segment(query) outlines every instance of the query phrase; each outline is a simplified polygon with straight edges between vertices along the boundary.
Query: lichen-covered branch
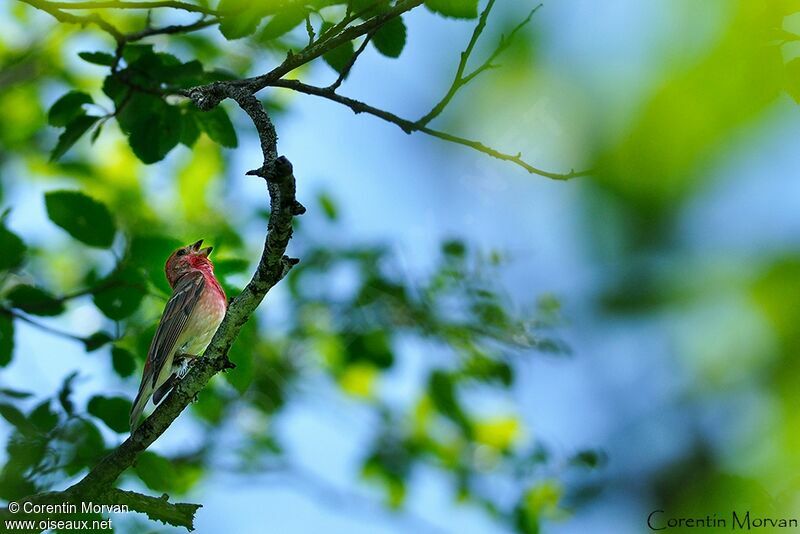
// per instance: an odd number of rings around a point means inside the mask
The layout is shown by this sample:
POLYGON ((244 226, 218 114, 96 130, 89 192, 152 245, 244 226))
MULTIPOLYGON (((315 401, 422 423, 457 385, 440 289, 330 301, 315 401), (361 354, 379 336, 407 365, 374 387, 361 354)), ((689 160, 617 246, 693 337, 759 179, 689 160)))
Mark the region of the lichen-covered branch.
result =
MULTIPOLYGON (((198 504, 169 502, 169 497, 165 494, 159 497, 148 496, 136 492, 110 488, 90 494, 79 492, 71 488, 64 491, 46 492, 15 501, 20 508, 13 513, 6 508, 0 509, 0 525, 9 520, 23 521, 28 520, 74 520, 78 517, 84 517, 98 510, 125 510, 143 513, 153 520, 177 527, 183 527, 190 531, 194 530, 194 520, 196 511, 203 506, 198 504), (54 511, 39 512, 38 505, 62 505, 54 511), (63 505, 74 505, 74 511, 69 508, 63 505)), ((18 532, 39 532, 38 527, 18 532)))

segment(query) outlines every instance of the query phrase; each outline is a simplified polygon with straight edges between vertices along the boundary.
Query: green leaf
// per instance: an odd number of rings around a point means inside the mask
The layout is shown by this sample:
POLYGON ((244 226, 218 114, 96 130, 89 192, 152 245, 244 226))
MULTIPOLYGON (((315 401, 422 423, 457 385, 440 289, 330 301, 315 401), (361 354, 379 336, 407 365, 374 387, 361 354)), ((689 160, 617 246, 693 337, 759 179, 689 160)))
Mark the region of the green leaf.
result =
POLYGON ((164 273, 164 266, 167 259, 175 250, 184 244, 171 237, 160 235, 137 235, 132 238, 128 256, 129 260, 142 270, 154 285, 167 293, 171 292, 164 273))
POLYGON ((57 424, 59 419, 57 414, 51 410, 51 401, 49 398, 37 406, 30 414, 28 418, 33 425, 41 432, 46 433, 54 429, 57 424))
POLYGON ((785 89, 795 101, 796 103, 800 103, 800 58, 795 58, 785 64, 785 89))
POLYGON ((136 369, 136 360, 132 353, 123 348, 114 346, 111 352, 113 369, 120 377, 127 377, 132 375, 136 369))
POLYGON ((0 271, 12 269, 19 267, 23 262, 27 247, 21 238, 6 228, 5 225, 0 224, 0 251, 3 251, 0 255, 0 271))
MULTIPOLYGON (((337 47, 323 54, 323 59, 335 70, 340 73, 344 70, 355 52, 353 42, 351 41, 346 41, 337 47)), ((319 32, 324 32, 333 25, 325 21, 319 32)))
POLYGON ((151 164, 162 160, 180 141, 182 126, 181 114, 179 108, 168 104, 159 96, 136 92, 128 100, 117 115, 118 122, 122 130, 128 137, 129 143, 135 155, 145 164, 151 164))
POLYGON ((35 286, 21 284, 13 287, 6 296, 13 307, 34 315, 47 316, 54 316, 59 315, 64 312, 64 304, 49 293, 35 286))
POLYGON ((374 33, 371 41, 374 47, 383 55, 394 58, 399 57, 406 43, 407 32, 406 27, 401 17, 398 16, 389 20, 374 33))
POLYGON ((387 334, 383 331, 379 330, 375 330, 367 333, 358 333, 350 332, 343 335, 343 342, 346 348, 346 363, 367 362, 380 369, 388 369, 394 364, 394 355, 391 348, 387 334))
POLYGON ((95 396, 90 399, 86 410, 92 415, 100 419, 111 429, 119 433, 123 433, 129 431, 129 416, 131 408, 131 403, 128 399, 121 397, 113 397, 95 396))
POLYGON ((478 17, 478 0, 425 0, 426 7, 432 11, 448 17, 457 18, 472 19, 478 17))
POLYGON ((112 336, 106 332, 98 331, 86 338, 84 342, 87 352, 92 352, 101 348, 113 340, 112 336))
POLYGON ((74 371, 67 376, 64 380, 58 394, 58 398, 61 405, 64 410, 68 415, 72 415, 74 412, 74 405, 70 398, 72 393, 72 383, 78 377, 78 372, 74 371))
POLYGON ((455 239, 445 241, 442 245, 442 250, 445 256, 452 258, 463 258, 466 253, 466 247, 463 241, 455 239))
POLYGON ((144 296, 144 281, 139 271, 128 266, 118 266, 100 285, 108 285, 107 289, 96 292, 93 296, 94 303, 105 316, 113 320, 122 320, 136 312, 144 296))
POLYGON ((297 5, 284 8, 272 17, 262 30, 259 37, 262 41, 271 40, 279 37, 287 33, 305 21, 308 12, 303 6, 297 5))
POLYGON ((77 91, 70 91, 58 99, 51 107, 48 114, 48 123, 53 126, 67 126, 71 121, 79 116, 85 115, 82 105, 93 103, 91 96, 85 93, 77 91))
POLYGON ((147 451, 140 455, 135 464, 134 469, 138 476, 145 484, 149 488, 156 491, 172 491, 172 486, 171 482, 174 472, 174 468, 171 462, 165 458, 157 454, 147 451))
POLYGON ((221 15, 221 21, 219 25, 220 32, 229 40, 238 39, 254 33, 261 21, 267 13, 270 2, 263 3, 249 0, 221 0, 218 6, 217 10, 221 15))
POLYGON ((99 116, 79 115, 66 125, 66 129, 61 134, 56 145, 51 154, 50 159, 51 162, 58 160, 62 156, 101 118, 99 116))
POLYGON ((103 92, 118 106, 120 106, 132 89, 115 76, 109 75, 104 80, 102 88, 103 92))
POLYGON ((605 464, 607 459, 606 455, 603 451, 595 450, 583 450, 574 455, 568 462, 572 465, 593 469, 597 468, 605 464))
POLYGON ((80 192, 62 190, 45 193, 45 202, 48 215, 52 222, 64 229, 74 238, 90 246, 101 248, 107 248, 112 245, 116 231, 115 224, 110 212, 104 204, 80 192))
POLYGON ((4 403, 0 403, 0 416, 1 416, 12 425, 24 433, 29 433, 30 429, 30 424, 24 414, 16 407, 10 404, 4 403))
POLYGON ((236 365, 235 369, 230 370, 224 374, 225 379, 241 394, 245 393, 252 383, 254 376, 254 358, 259 357, 254 353, 254 349, 258 341, 258 332, 254 322, 247 322, 240 331, 239 335, 232 345, 229 356, 230 360, 236 365))
POLYGON ((430 396, 439 412, 450 419, 458 425, 467 437, 472 436, 472 427, 458 400, 454 380, 447 372, 437 370, 431 373, 429 378, 428 389, 430 396))
POLYGON ((32 397, 33 393, 15 390, 7 388, 0 388, 0 395, 1 395, 17 399, 23 399, 32 397))
POLYGON ((195 144, 201 132, 196 117, 197 113, 191 111, 187 111, 182 114, 180 138, 180 143, 190 148, 195 144))
POLYGON ((114 56, 108 53, 96 51, 90 52, 83 51, 78 53, 79 57, 88 62, 93 64, 105 66, 112 66, 114 62, 114 56))
POLYGON ((14 327, 12 318, 9 316, 4 314, 0 314, 0 367, 5 367, 11 362, 14 346, 14 327))
POLYGON ((105 444, 102 435, 96 425, 87 419, 75 417, 69 420, 62 435, 62 440, 71 446, 69 462, 65 467, 66 474, 74 474, 95 464, 97 460, 105 454, 105 444))
POLYGON ((222 107, 218 106, 207 112, 196 113, 195 116, 200 127, 211 139, 223 146, 230 148, 235 148, 238 144, 237 136, 234 128, 225 110, 222 107))
POLYGON ((328 219, 332 221, 338 219, 338 209, 335 203, 330 195, 324 192, 319 194, 318 199, 321 208, 328 219))

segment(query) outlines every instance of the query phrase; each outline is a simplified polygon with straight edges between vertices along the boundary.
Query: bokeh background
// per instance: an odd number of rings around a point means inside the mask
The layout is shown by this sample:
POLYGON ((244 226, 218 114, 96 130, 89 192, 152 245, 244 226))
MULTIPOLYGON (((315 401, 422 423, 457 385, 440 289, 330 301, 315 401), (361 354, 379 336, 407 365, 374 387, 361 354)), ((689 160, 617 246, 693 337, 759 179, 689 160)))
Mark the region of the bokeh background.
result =
MULTIPOLYGON (((800 314, 800 186, 797 178, 800 80, 795 59, 800 22, 790 2, 658 0, 561 0, 545 3, 495 68, 462 90, 437 124, 443 129, 476 138, 551 170, 596 169, 591 176, 557 183, 459 146, 416 134, 314 97, 273 89, 263 91, 279 133, 279 150, 295 163, 299 199, 309 207, 289 248, 307 266, 269 293, 250 336, 231 357, 240 367, 221 379, 153 447, 149 464, 122 480, 123 486, 203 504, 196 519, 197 532, 463 532, 634 533, 647 531, 646 515, 659 508, 674 516, 728 515, 734 509, 772 518, 797 515, 798 353, 800 314), (463 377, 476 353, 508 367, 458 380, 459 407, 448 410, 436 392, 436 376, 463 377), (145 473, 168 469, 173 482, 145 473), (433 302, 442 315, 419 315, 433 302), (502 311, 486 312, 484 297, 502 311)), ((261 161, 256 137, 240 111, 229 107, 240 141, 236 150, 222 148, 202 136, 192 150, 181 146, 154 166, 138 162, 112 120, 93 144, 84 139, 57 165, 47 161, 59 131, 46 125, 47 108, 68 88, 78 87, 102 100, 103 68, 81 61, 76 52, 110 48, 99 33, 58 24, 45 14, 10 1, 0 16, 0 175, 5 225, 29 244, 25 266, 4 275, 3 289, 34 280, 62 296, 108 274, 128 249, 130 235, 159 235, 163 241, 142 241, 156 266, 170 246, 203 237, 217 248, 230 290, 243 285, 262 244, 267 200, 262 183, 243 174, 261 161), (78 189, 109 205, 121 229, 111 252, 87 248, 49 221, 42 195, 56 189, 78 189)), ((121 377, 111 349, 118 346, 139 362, 165 297, 154 266, 147 296, 121 327, 98 310, 90 295, 69 300, 65 314, 36 322, 80 336, 107 331, 116 341, 88 354, 83 344, 15 319, 13 360, 0 371, 0 386, 35 395, 13 401, 25 413, 56 393, 74 370, 72 401, 80 412, 95 395, 134 397, 139 370, 121 377)), ((475 22, 440 18, 420 8, 404 16, 409 41, 397 61, 367 49, 343 86, 342 92, 412 119, 425 113, 444 93, 475 22)), ((156 48, 233 71, 263 72, 279 58, 244 41, 226 42, 213 28, 206 30, 210 50, 157 37, 156 48)), ((485 53, 534 7, 525 2, 499 2, 476 53, 485 53)), ((128 515, 117 518, 120 532, 174 530, 128 515)), ((319 61, 299 74, 322 86, 336 78, 329 66, 319 61)), ((65 487, 79 472, 38 477, 39 487, 65 487)), ((106 448, 126 437, 93 420, 106 448)), ((0 439, 10 441, 17 429, 0 423, 0 439)))

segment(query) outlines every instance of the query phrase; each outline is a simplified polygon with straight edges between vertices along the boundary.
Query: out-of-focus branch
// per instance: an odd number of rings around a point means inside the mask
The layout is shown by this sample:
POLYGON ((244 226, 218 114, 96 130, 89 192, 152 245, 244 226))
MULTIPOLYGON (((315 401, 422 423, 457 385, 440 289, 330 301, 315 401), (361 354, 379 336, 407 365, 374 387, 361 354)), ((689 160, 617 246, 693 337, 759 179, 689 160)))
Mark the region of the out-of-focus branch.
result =
POLYGON ((86 344, 87 338, 58 329, 37 321, 24 314, 8 308, 0 308, 0 314, 20 320, 44 332, 60 337, 86 344))
POLYGON ((216 11, 203 6, 177 0, 162 0, 144 1, 122 0, 100 0, 96 1, 70 2, 57 1, 45 2, 49 5, 57 9, 77 10, 100 9, 142 9, 146 10, 160 8, 169 8, 209 15, 216 15, 216 11))
POLYGON ((111 35, 118 43, 124 39, 124 35, 117 28, 95 13, 87 15, 76 15, 62 10, 59 4, 63 3, 52 3, 45 0, 19 0, 29 5, 46 12, 58 20, 59 22, 77 24, 84 26, 90 24, 94 24, 111 35))
POLYGON ((323 88, 309 85, 296 80, 282 80, 275 81, 272 86, 286 88, 299 92, 328 99, 348 107, 356 114, 366 113, 382 119, 398 126, 406 133, 419 132, 450 142, 468 147, 498 159, 516 164, 530 173, 556 180, 565 180, 590 174, 589 170, 576 171, 572 170, 566 173, 558 173, 544 170, 530 164, 523 159, 521 153, 513 154, 505 153, 490 147, 478 141, 468 139, 430 128, 417 122, 402 118, 392 113, 369 105, 365 103, 339 94, 329 88, 323 88))
POLYGON ((183 25, 170 25, 161 27, 149 28, 133 33, 125 34, 125 42, 133 42, 150 36, 159 35, 166 35, 190 33, 219 23, 219 18, 207 18, 204 16, 195 23, 183 25))

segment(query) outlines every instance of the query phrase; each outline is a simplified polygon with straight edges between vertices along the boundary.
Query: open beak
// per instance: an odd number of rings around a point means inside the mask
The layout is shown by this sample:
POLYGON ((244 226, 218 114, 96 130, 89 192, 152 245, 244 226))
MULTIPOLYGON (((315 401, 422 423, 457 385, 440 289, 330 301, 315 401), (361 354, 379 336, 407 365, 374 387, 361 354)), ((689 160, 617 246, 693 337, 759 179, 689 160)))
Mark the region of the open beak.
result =
POLYGON ((195 244, 190 245, 190 247, 194 252, 198 252, 203 242, 203 239, 201 239, 194 243, 195 244))
POLYGON ((201 249, 197 252, 201 255, 207 258, 211 253, 213 249, 213 247, 208 247, 201 249))

